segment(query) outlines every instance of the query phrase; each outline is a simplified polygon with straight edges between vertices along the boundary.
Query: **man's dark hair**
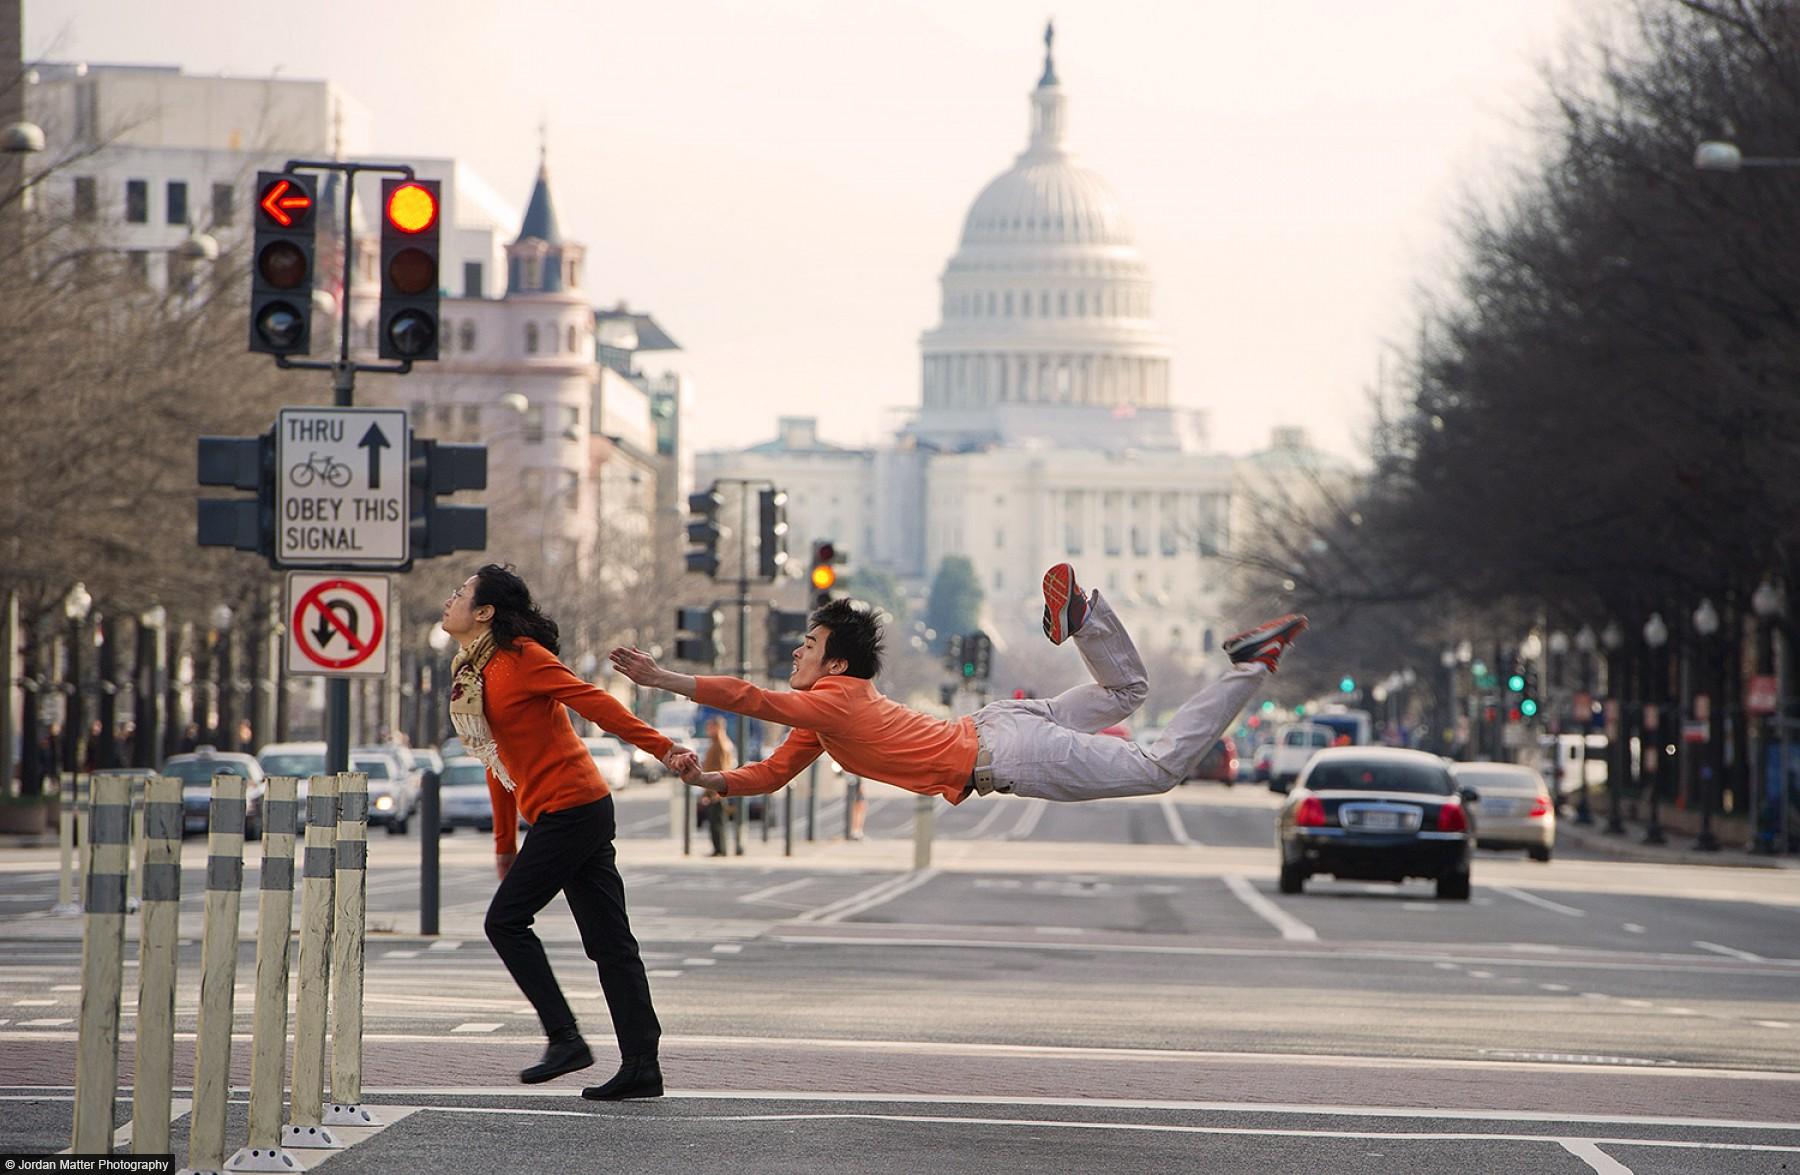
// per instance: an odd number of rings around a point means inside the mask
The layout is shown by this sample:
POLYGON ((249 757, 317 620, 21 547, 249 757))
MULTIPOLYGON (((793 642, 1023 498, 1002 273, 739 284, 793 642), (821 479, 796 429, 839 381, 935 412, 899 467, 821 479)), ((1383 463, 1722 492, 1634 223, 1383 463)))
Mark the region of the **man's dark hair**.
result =
POLYGON ((495 610, 492 626, 492 633, 499 648, 511 651, 519 637, 530 638, 548 650, 553 656, 559 654, 559 628, 555 622, 540 611, 523 579, 508 565, 488 564, 479 568, 472 607, 491 605, 495 610))
POLYGON ((883 635, 881 622, 875 610, 865 602, 848 599, 835 599, 814 610, 809 617, 809 626, 823 627, 828 630, 824 656, 825 660, 842 659, 847 663, 846 675, 870 680, 880 673, 883 635))

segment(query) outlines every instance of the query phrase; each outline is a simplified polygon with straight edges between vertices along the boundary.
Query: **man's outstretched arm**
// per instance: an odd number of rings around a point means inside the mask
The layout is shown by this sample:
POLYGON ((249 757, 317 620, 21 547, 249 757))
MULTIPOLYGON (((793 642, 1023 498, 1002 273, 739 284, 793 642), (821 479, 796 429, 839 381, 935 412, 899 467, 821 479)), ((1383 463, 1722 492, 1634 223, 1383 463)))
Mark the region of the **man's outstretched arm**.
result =
POLYGON ((638 684, 670 691, 715 707, 792 727, 831 732, 849 719, 849 708, 842 690, 822 688, 807 690, 766 690, 738 678, 726 676, 695 677, 662 669, 650 655, 636 648, 615 648, 609 655, 613 667, 638 684))
POLYGON ((722 795, 734 797, 769 794, 782 788, 816 759, 823 750, 815 732, 795 727, 767 759, 726 772, 702 772, 697 767, 681 774, 685 782, 722 795))

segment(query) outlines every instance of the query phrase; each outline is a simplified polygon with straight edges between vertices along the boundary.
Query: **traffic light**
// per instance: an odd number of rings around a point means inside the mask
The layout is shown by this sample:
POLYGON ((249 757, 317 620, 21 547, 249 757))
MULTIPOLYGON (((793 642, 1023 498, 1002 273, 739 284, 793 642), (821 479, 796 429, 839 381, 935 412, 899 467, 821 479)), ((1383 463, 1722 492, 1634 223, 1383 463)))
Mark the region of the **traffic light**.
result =
POLYGON ((409 361, 438 359, 439 307, 440 181, 415 179, 387 179, 382 182, 381 266, 377 340, 379 357, 409 361))
POLYGON ((991 675, 992 643, 991 638, 983 632, 968 634, 964 641, 965 676, 986 681, 991 675))
POLYGON ((256 493, 256 498, 199 498, 197 536, 199 546, 225 547, 270 555, 276 526, 274 500, 274 434, 252 437, 199 436, 198 440, 198 483, 203 486, 227 486, 256 493))
POLYGON ((771 608, 767 617, 767 644, 766 653, 769 678, 784 679, 790 676, 793 650, 803 642, 808 628, 808 614, 803 611, 787 611, 771 608))
POLYGON ((814 593, 814 607, 821 607, 830 603, 833 597, 831 591, 837 580, 836 564, 842 561, 842 557, 831 540, 822 540, 812 543, 812 556, 809 575, 809 581, 814 593))
POLYGON ((484 490, 487 485, 487 449, 485 445, 448 443, 424 438, 412 437, 409 470, 413 487, 409 526, 409 558, 433 558, 457 551, 477 551, 487 549, 486 506, 465 504, 440 504, 437 496, 464 490, 484 490))
POLYGON ((1522 715, 1527 718, 1535 717, 1541 708, 1538 700, 1538 676, 1535 668, 1528 665, 1523 672, 1520 691, 1523 695, 1519 703, 1519 709, 1522 715))
POLYGON ((786 492, 778 489, 766 489, 759 492, 759 576, 772 581, 779 577, 788 560, 787 545, 786 492))
POLYGON ((315 258, 315 180, 295 172, 258 172, 257 201, 253 216, 252 288, 250 306, 249 351, 280 356, 305 355, 310 352, 310 327, 315 258))
POLYGON ((718 545, 721 533, 717 518, 723 500, 716 487, 688 495, 688 506, 691 517, 685 530, 690 547, 686 553, 686 570, 716 578, 719 566, 718 545))
POLYGON ((717 635, 723 619, 720 612, 710 607, 683 608, 677 610, 677 633, 675 645, 675 659, 696 662, 709 667, 716 665, 718 654, 717 635))
POLYGON ((960 676, 962 672, 965 637, 959 634, 948 636, 946 643, 945 664, 946 668, 960 676))
POLYGON ((1352 694, 1357 690, 1355 679, 1351 676, 1345 675, 1338 684, 1339 691, 1344 694, 1352 694))

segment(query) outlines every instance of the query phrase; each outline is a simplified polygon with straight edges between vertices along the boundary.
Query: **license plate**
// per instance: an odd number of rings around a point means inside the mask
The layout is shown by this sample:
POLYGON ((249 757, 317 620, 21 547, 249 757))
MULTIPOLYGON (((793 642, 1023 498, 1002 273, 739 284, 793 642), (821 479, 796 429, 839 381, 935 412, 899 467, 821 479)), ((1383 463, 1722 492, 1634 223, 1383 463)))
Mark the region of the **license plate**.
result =
POLYGON ((1501 816, 1514 814, 1516 810, 1516 802, 1505 798, 1487 801, 1483 801, 1478 805, 1479 809, 1485 811, 1490 815, 1501 816))
POLYGON ((1400 813, 1388 811, 1370 811, 1358 813, 1355 823, 1357 827, 1374 831, 1396 831, 1402 826, 1400 813))

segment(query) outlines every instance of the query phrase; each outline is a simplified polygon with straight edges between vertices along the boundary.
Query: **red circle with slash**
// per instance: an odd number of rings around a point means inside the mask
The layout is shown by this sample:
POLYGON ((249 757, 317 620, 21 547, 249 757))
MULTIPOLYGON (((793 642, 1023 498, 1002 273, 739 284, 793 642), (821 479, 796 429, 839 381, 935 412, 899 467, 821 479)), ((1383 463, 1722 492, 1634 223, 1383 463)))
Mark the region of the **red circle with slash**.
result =
POLYGON ((326 669, 349 669, 368 659, 380 646, 384 623, 380 605, 369 590, 352 580, 336 579, 321 582, 304 593, 296 605, 291 621, 299 647, 309 660, 326 669), (363 600, 372 619, 371 631, 366 638, 358 635, 353 628, 345 623, 332 602, 324 599, 325 594, 334 590, 347 592, 363 600), (314 635, 305 625, 309 609, 316 609, 351 649, 345 657, 333 657, 312 646, 308 638, 314 635))

